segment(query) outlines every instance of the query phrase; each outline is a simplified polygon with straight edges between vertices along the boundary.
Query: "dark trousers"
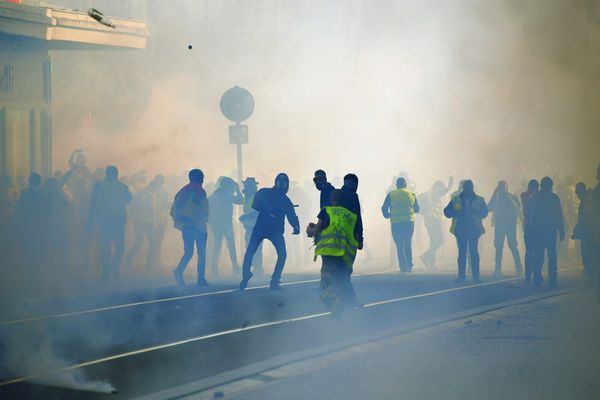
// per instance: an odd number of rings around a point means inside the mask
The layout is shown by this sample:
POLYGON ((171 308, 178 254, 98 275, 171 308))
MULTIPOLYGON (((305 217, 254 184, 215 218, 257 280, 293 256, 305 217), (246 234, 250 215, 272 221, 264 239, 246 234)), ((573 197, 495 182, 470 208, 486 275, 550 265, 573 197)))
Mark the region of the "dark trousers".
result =
POLYGON ((533 236, 531 231, 525 230, 524 234, 525 254, 524 260, 525 264, 525 275, 528 279, 532 276, 534 268, 535 262, 535 257, 534 253, 535 249, 535 245, 532 238, 533 236))
POLYGON ((182 274, 193 256, 194 250, 194 244, 196 245, 197 255, 197 279, 199 284, 205 281, 206 252, 207 238, 207 232, 192 226, 185 226, 182 231, 182 235, 184 248, 184 253, 175 271, 178 274, 182 274))
POLYGON ((516 238, 516 224, 506 226, 496 225, 494 243, 496 252, 495 253, 495 267, 496 271, 501 272, 502 260, 505 238, 508 243, 508 246, 512 254, 514 261, 516 272, 520 273, 522 269, 522 266, 516 238))
POLYGON ((127 254, 125 260, 125 267, 131 267, 144 241, 144 238, 147 238, 148 246, 147 256, 145 262, 146 266, 149 267, 154 260, 151 259, 152 254, 152 250, 156 245, 156 231, 153 223, 144 221, 133 221, 134 235, 134 242, 127 254))
MULTIPOLYGON (((263 274, 263 265, 262 248, 263 246, 261 242, 256 252, 252 261, 252 265, 254 268, 254 273, 259 274, 263 274)), ((252 234, 253 228, 245 229, 245 239, 246 247, 247 249, 252 234)))
POLYGON ((535 232, 532 236, 532 241, 534 249, 534 266, 533 270, 534 282, 539 284, 543 281, 542 277, 542 273, 546 252, 548 257, 548 275, 550 283, 556 283, 557 277, 557 233, 554 229, 553 231, 547 231, 535 232))
POLYGON ((426 216, 424 219, 425 225, 429 239, 429 247, 426 252, 422 256, 423 258, 428 260, 432 265, 436 265, 436 254, 439 249, 443 244, 443 235, 442 226, 440 218, 433 216, 426 216))
POLYGON ((269 240, 275 248, 277 256, 277 259, 274 271, 271 278, 271 284, 275 285, 279 284, 287 256, 285 241, 282 233, 270 234, 258 231, 255 228, 252 233, 244 256, 243 265, 243 277, 247 277, 249 276, 252 263, 254 256, 264 239, 269 240))
POLYGON ((466 274, 467 254, 469 254, 473 279, 479 279, 479 271, 480 261, 478 249, 478 241, 481 235, 475 234, 461 234, 456 236, 458 248, 458 275, 459 279, 465 279, 466 274))
POLYGON ((102 280, 108 280, 111 276, 116 277, 118 276, 121 263, 124 251, 125 241, 125 225, 117 223, 115 224, 100 224, 98 228, 100 247, 100 254, 102 273, 102 280))
POLYGON ((350 278, 351 270, 344 262, 343 257, 322 256, 322 261, 320 291, 321 289, 320 298, 324 305, 335 314, 341 313, 343 309, 354 304, 356 300, 353 287, 350 278))
POLYGON ((586 276, 591 278, 593 276, 593 272, 594 248, 591 238, 585 237, 580 239, 580 247, 582 263, 584 268, 584 272, 586 276))
POLYGON ((212 228, 214 244, 211 265, 212 271, 215 276, 218 272, 218 263, 223 239, 225 239, 228 249, 230 258, 234 272, 239 268, 235 246, 235 241, 232 224, 231 223, 221 226, 213 226, 212 228))
POLYGON ((411 271, 413 266, 412 253, 412 238, 414 231, 414 222, 398 222, 391 224, 392 235, 395 243, 398 256, 399 265, 401 272, 406 272, 411 271))

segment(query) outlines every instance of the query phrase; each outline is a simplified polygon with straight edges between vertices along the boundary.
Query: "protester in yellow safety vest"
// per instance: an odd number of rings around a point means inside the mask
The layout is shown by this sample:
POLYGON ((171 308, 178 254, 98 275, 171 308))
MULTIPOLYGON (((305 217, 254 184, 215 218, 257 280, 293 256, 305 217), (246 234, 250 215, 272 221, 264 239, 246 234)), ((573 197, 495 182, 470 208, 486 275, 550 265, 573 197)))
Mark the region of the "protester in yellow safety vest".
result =
POLYGON ((467 251, 470 255, 473 280, 476 283, 480 283, 478 243, 480 236, 485 233, 482 221, 487 216, 488 212, 485 200, 474 192, 474 186, 472 180, 465 180, 462 186, 462 192, 452 198, 444 210, 444 215, 448 218, 452 218, 451 232, 456 236, 458 248, 458 277, 455 282, 465 282, 467 251))
POLYGON ((359 243, 355 236, 355 227, 358 216, 339 204, 343 201, 343 191, 335 189, 331 196, 332 206, 328 206, 320 211, 317 224, 310 223, 307 229, 307 236, 312 237, 317 237, 315 256, 321 256, 322 260, 321 277, 321 299, 327 308, 331 310, 334 316, 339 316, 347 306, 353 305, 354 299, 347 298, 354 292, 349 278, 359 243))
POLYGON ((407 183, 405 178, 399 177, 396 182, 397 189, 390 192, 386 197, 382 206, 382 213, 385 219, 390 219, 392 235, 396 246, 398 256, 399 266, 402 273, 411 273, 413 265, 412 254, 412 238, 414 231, 414 214, 419 212, 419 204, 414 193, 406 188, 407 183))
MULTIPOLYGON (((254 177, 248 177, 243 182, 243 213, 239 218, 239 219, 243 226, 245 231, 245 249, 248 245, 252 232, 257 220, 258 215, 258 211, 252 208, 252 204, 256 193, 258 189, 258 183, 254 177)), ((261 243, 252 261, 253 273, 255 275, 263 275, 263 270, 262 243, 261 243)))
POLYGON ((495 229, 494 245, 496 250, 495 255, 495 270, 494 275, 501 276, 501 271, 504 242, 506 239, 514 260, 515 270, 515 274, 519 277, 522 273, 522 265, 516 237, 517 222, 523 220, 522 210, 519 198, 508 191, 508 183, 503 180, 498 182, 497 187, 487 205, 488 209, 493 213, 492 224, 495 229))

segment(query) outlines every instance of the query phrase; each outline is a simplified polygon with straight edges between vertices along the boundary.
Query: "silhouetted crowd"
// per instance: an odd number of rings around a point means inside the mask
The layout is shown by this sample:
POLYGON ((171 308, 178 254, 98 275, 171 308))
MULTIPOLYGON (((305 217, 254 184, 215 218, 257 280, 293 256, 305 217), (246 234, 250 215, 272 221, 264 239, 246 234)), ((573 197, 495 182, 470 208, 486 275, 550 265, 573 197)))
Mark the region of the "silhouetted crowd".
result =
MULTIPOLYGON (((262 239, 272 240, 277 254, 277 285, 285 260, 286 245, 279 238, 283 233, 281 226, 264 228, 259 234, 254 226, 269 223, 264 214, 272 207, 284 209, 277 218, 287 217, 297 235, 300 224, 291 205, 295 201, 308 204, 310 195, 305 188, 286 180, 285 200, 278 200, 276 192, 262 193, 255 178, 247 176, 241 189, 231 177, 222 176, 215 182, 204 183, 204 177, 157 175, 150 179, 144 170, 121 178, 116 167, 97 168, 92 174, 82 150, 76 150, 69 159, 69 169, 64 173, 58 171, 43 181, 39 174, 32 173, 27 182, 12 182, 8 175, 0 178, 0 251, 5 269, 28 280, 35 280, 41 268, 63 274, 74 268, 90 271, 105 281, 118 278, 122 269, 144 268, 148 271, 162 267, 162 252, 167 226, 172 223, 182 232, 184 255, 174 273, 178 284, 184 284, 182 272, 194 253, 194 247, 205 249, 198 266, 200 286, 207 285, 204 272, 207 257, 211 278, 222 273, 220 258, 224 241, 233 274, 242 275, 246 283, 251 276, 263 272, 262 239), (243 250, 251 244, 252 253, 244 259, 244 273, 238 259, 234 208, 240 206, 239 224, 244 230, 243 250), (270 229, 278 231, 276 239, 270 229)), ((444 216, 452 220, 450 231, 455 236, 458 250, 458 283, 465 280, 467 271, 471 271, 474 282, 480 282, 478 240, 485 232, 483 221, 491 212, 495 252, 495 275, 501 275, 504 243, 508 244, 517 274, 539 286, 543 283, 542 268, 547 257, 549 284, 557 283, 557 258, 568 255, 569 240, 580 241, 580 255, 587 275, 591 275, 598 258, 598 187, 592 189, 568 177, 555 188, 551 178, 525 181, 521 195, 510 192, 506 181, 500 181, 487 203, 478 193, 472 180, 461 181, 457 190, 451 194, 453 180, 435 182, 429 190, 417 195, 408 178, 404 175, 396 178, 382 205, 383 216, 389 219, 399 268, 404 273, 413 272, 412 239, 415 229, 415 214, 421 214, 430 247, 419 257, 425 266, 436 268, 438 251, 444 243, 444 216), (518 245, 518 229, 522 232, 525 251, 523 261, 518 245)), ((344 191, 350 183, 346 182, 339 195, 357 219, 353 225, 358 250, 363 249, 361 205, 344 191)), ((318 169, 313 180, 320 193, 320 210, 331 206, 331 196, 335 188, 328 182, 324 171, 318 169)), ((309 260, 308 241, 302 243, 298 240, 288 243, 299 265, 309 260)), ((299 219, 306 222, 311 216, 303 213, 299 219)), ((327 213, 319 215, 329 221, 327 213)))

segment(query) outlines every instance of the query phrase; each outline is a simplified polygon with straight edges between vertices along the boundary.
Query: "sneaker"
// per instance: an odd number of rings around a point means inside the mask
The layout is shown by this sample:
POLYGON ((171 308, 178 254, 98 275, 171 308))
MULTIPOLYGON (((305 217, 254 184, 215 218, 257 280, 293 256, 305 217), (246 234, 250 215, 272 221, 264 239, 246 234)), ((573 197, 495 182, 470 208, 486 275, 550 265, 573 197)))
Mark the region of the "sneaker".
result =
POLYGON ((204 279, 197 282, 197 288, 207 288, 211 286, 205 279, 204 279))
POLYGON ((430 259, 425 257, 426 256, 420 256, 420 259, 423 264, 427 267, 429 268, 433 268, 433 264, 430 259))
POLYGON ((500 270, 496 269, 492 274, 493 277, 502 277, 502 274, 500 270))
POLYGON ((277 282, 276 284, 272 283, 270 285, 270 290, 273 291, 283 291, 283 290, 279 284, 277 282))
POLYGON ((453 281, 456 283, 463 283, 465 282, 465 278, 464 278, 458 277, 460 278, 457 278, 453 281))
POLYGON ((174 273, 173 274, 177 283, 179 286, 183 287, 185 286, 185 282, 182 273, 176 270, 172 272, 174 273))
POLYGON ((241 290, 242 291, 246 289, 248 284, 248 281, 252 278, 253 274, 250 272, 247 276, 243 276, 243 278, 241 282, 240 281, 239 290, 241 290))
POLYGON ((473 281, 474 284, 480 284, 483 282, 478 278, 474 278, 473 281))

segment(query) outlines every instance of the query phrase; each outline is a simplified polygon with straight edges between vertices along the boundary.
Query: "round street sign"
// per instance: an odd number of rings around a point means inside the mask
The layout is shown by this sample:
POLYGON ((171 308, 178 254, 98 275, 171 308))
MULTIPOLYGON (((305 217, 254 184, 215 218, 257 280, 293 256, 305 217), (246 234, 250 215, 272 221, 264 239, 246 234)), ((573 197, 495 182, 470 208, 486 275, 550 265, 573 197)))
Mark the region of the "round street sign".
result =
POLYGON ((220 108, 224 116, 231 121, 239 123, 245 120, 251 116, 254 110, 254 100, 249 91, 238 86, 234 86, 233 88, 227 90, 222 96, 220 102, 220 108))

